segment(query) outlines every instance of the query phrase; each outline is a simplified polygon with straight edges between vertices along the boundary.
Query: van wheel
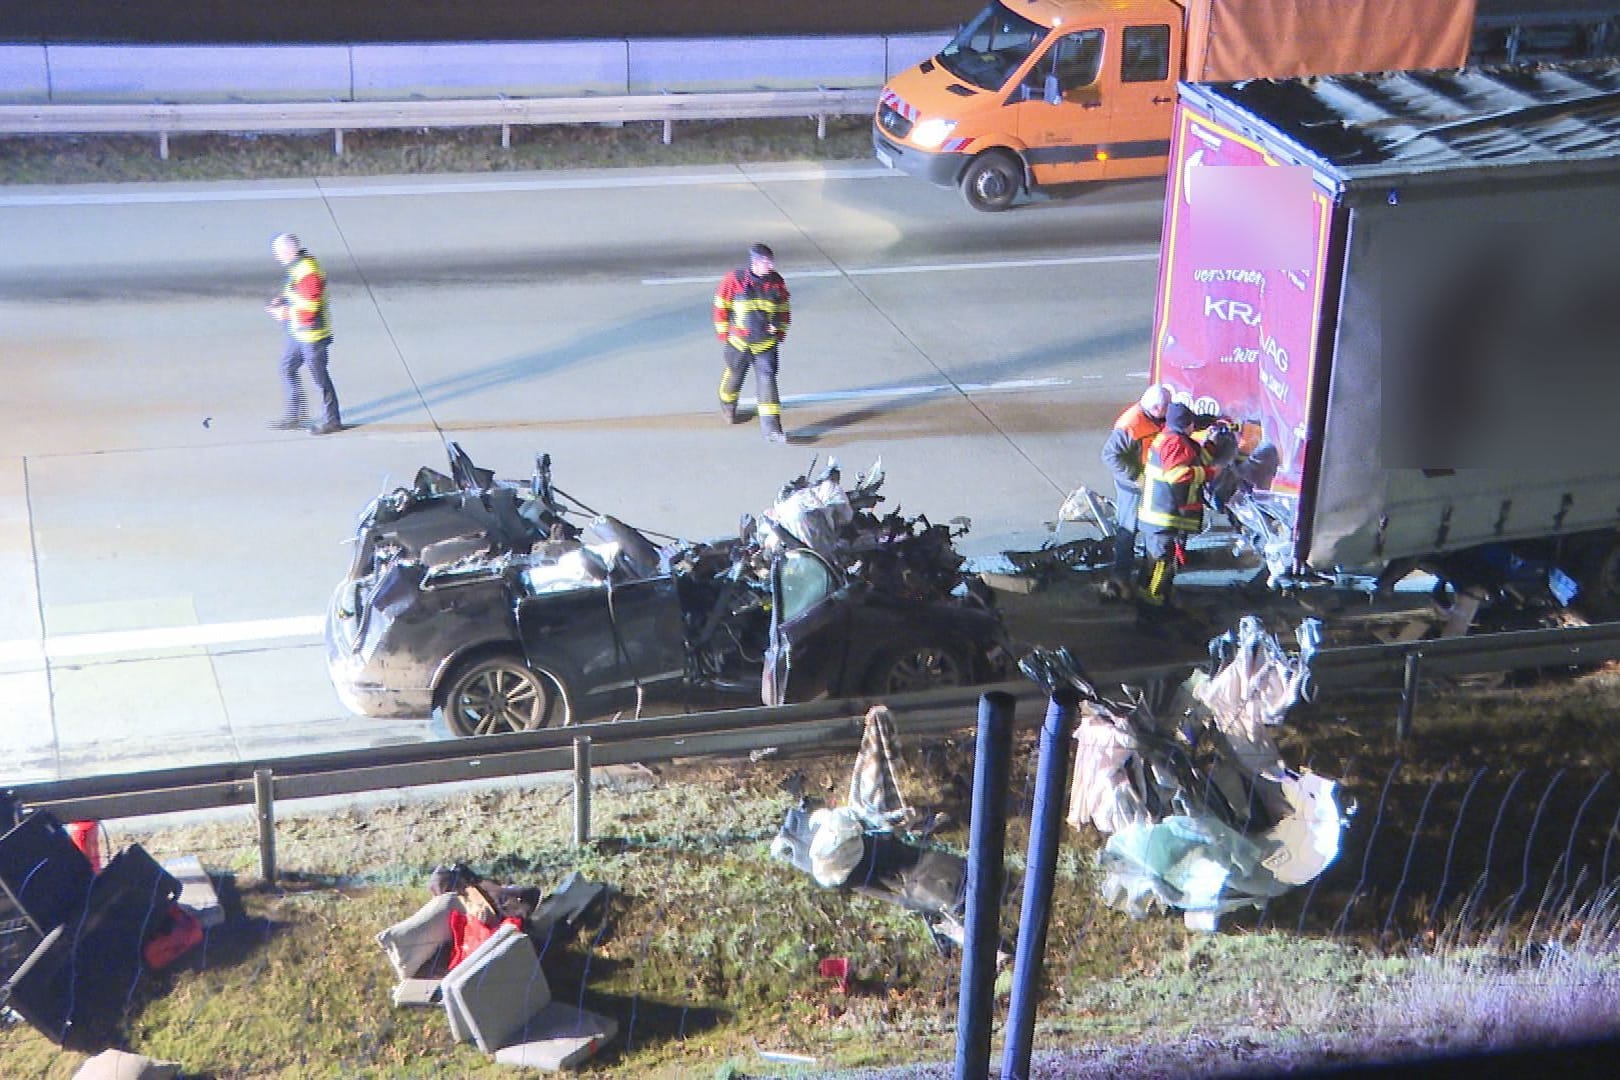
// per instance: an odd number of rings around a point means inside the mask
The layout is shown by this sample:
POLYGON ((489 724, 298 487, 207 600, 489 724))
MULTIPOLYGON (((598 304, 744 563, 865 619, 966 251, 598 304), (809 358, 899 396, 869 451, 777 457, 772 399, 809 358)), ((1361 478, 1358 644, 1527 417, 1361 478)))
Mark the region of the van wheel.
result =
POLYGON ((945 645, 924 643, 885 652, 873 663, 863 683, 865 693, 876 695, 902 694, 945 687, 967 686, 972 681, 970 667, 957 651, 945 645))
POLYGON ((561 696, 552 682, 511 656, 491 656, 474 662, 455 675, 447 684, 437 711, 450 729, 459 737, 537 730, 567 723, 567 712, 561 696))
POLYGON ((1014 201, 1023 184, 1022 170, 1018 162, 1008 154, 998 151, 988 151, 972 161, 961 177, 960 190, 968 205, 979 211, 994 212, 1004 210, 1014 201))

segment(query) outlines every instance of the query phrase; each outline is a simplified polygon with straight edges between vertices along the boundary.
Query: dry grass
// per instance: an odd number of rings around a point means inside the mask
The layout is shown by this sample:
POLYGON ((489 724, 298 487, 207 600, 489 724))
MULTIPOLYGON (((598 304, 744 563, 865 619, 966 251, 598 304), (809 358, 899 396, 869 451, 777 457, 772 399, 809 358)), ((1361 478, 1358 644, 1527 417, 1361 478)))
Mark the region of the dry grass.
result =
POLYGON ((813 120, 777 120, 677 123, 669 146, 662 143, 662 123, 632 123, 617 127, 585 125, 513 128, 510 150, 501 148, 499 128, 345 132, 343 156, 335 156, 330 132, 301 135, 187 135, 170 137, 170 160, 160 160, 156 137, 13 136, 0 138, 0 184, 54 184, 137 181, 190 181, 496 172, 638 166, 665 166, 806 160, 870 159, 870 118, 861 116, 830 119, 826 139, 817 139, 813 120))
MULTIPOLYGON (((386 966, 370 935, 421 903, 423 874, 437 863, 460 858, 497 878, 551 887, 574 868, 617 890, 605 920, 572 948, 547 960, 555 993, 618 1017, 624 1034, 584 1075, 686 1078, 785 1074, 757 1056, 759 1048, 812 1055, 824 1069, 947 1061, 953 1056, 958 956, 939 953, 919 918, 877 901, 822 888, 766 853, 791 799, 782 782, 797 771, 812 794, 839 800, 848 777, 849 758, 672 765, 660 776, 634 769, 605 771, 593 798, 594 845, 574 848, 567 788, 540 787, 347 809, 278 823, 279 890, 246 889, 235 918, 182 968, 144 990, 124 1025, 130 1047, 184 1061, 191 1075, 284 1077, 497 1075, 477 1052, 451 1043, 441 1013, 390 1009, 386 966), (818 959, 848 956, 857 975, 847 998, 817 974, 818 959)), ((1227 923, 1221 936, 1191 935, 1171 916, 1134 922, 1100 906, 1090 877, 1095 835, 1067 833, 1048 940, 1048 971, 1037 1042, 1044 1052, 1075 1046, 1119 1075, 1186 1075, 1223 1062, 1237 1069, 1611 1032, 1620 1008, 1613 897, 1592 888, 1620 794, 1592 781, 1614 759, 1613 676, 1601 674, 1547 688, 1428 700, 1413 744, 1397 748, 1388 734, 1393 706, 1301 710, 1288 752, 1331 774, 1342 767, 1360 804, 1340 860, 1318 884, 1227 923), (1582 735, 1537 745, 1535 734, 1563 729, 1582 735)), ((158 855, 193 853, 248 885, 258 861, 246 819, 165 831, 142 839, 158 855)), ((907 749, 916 800, 965 821, 971 745, 951 742, 907 749)), ((5 1076, 69 1076, 75 1061, 24 1030, 0 1032, 5 1076)), ((1022 868, 1030 744, 1020 746, 1007 851, 1014 878, 1022 868)), ((1020 895, 1005 896, 1003 924, 1013 932, 1020 895)), ((967 838, 958 824, 936 838, 960 851, 967 838)))

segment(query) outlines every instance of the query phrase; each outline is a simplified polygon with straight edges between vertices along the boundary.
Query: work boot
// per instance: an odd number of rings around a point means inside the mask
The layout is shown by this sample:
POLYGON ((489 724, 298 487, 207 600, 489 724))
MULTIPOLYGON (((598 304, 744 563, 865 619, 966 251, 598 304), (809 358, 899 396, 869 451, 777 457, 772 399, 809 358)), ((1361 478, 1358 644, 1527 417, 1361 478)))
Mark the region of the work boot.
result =
POLYGON ((344 425, 340 423, 321 423, 309 427, 309 433, 313 436, 323 436, 339 432, 344 429, 344 425))
POLYGON ((738 422, 737 411, 737 407, 735 403, 729 402, 720 402, 720 410, 722 415, 728 423, 734 424, 738 422))
POLYGON ((765 431, 763 436, 766 441, 773 443, 784 444, 788 442, 788 437, 785 432, 779 429, 765 431))

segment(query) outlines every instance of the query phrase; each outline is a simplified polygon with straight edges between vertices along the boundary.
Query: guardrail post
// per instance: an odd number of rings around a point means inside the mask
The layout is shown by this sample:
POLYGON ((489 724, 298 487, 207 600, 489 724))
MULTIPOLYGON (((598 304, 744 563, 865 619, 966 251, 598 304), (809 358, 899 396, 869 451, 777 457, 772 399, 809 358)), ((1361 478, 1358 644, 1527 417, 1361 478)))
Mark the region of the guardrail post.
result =
POLYGON ((260 861, 260 876, 265 885, 274 885, 276 878, 276 867, 272 773, 271 769, 257 769, 254 773, 254 789, 260 861))
POLYGON ((510 150, 511 125, 504 122, 501 126, 501 145, 503 150, 510 150))
POLYGON ((573 740, 574 760, 574 841, 577 846, 584 846, 590 842, 591 767, 591 739, 587 736, 573 740))
POLYGON ((1410 735, 1414 708, 1418 691, 1418 682, 1422 653, 1416 650, 1406 653, 1404 667, 1401 700, 1397 718, 1396 734, 1398 740, 1406 740, 1410 735))
POLYGON ((964 941, 954 1080, 988 1080, 991 1037, 991 1021, 1000 931, 1000 908, 1004 869, 1006 810, 1013 727, 1016 698, 1006 692, 992 691, 980 696, 970 828, 964 941))
POLYGON ((1070 735, 1080 698, 1075 686, 1059 686, 1049 701, 1040 739, 1037 781, 1031 817, 1031 828, 1010 1003, 1007 1017, 1001 1080, 1029 1080, 1036 1009, 1037 990, 1043 965, 1067 784, 1070 735))
POLYGON ((343 156, 344 151, 343 144, 343 129, 334 129, 334 151, 336 156, 343 156))
POLYGON ((165 161, 169 159, 169 140, 167 131, 161 131, 159 134, 159 151, 160 159, 165 161))

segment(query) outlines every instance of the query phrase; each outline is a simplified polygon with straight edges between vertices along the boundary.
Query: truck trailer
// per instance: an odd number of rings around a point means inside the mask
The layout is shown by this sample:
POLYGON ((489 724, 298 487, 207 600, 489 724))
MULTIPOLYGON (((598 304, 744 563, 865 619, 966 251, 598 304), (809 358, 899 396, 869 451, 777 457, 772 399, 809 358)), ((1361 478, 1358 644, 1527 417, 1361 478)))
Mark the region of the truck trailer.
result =
POLYGON ((1022 191, 1093 181, 1157 176, 1165 172, 1177 84, 1369 71, 1459 68, 1476 52, 1505 61, 1602 55, 1620 43, 1620 0, 1572 0, 1551 11, 1552 0, 1481 0, 1478 14, 1473 0, 1108 0, 993 0, 933 57, 893 77, 880 93, 872 134, 878 161, 940 185, 957 185, 971 207, 989 212, 1007 208, 1022 191))
POLYGON ((1606 618, 1620 613, 1620 301, 1620 62, 1570 63, 1182 85, 1172 136, 1152 348, 1152 374, 1192 408, 1241 422, 1274 471, 1244 496, 1247 529, 1278 583, 1355 573, 1392 582, 1418 568, 1473 596, 1540 583, 1557 600, 1606 618))

